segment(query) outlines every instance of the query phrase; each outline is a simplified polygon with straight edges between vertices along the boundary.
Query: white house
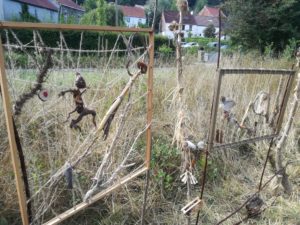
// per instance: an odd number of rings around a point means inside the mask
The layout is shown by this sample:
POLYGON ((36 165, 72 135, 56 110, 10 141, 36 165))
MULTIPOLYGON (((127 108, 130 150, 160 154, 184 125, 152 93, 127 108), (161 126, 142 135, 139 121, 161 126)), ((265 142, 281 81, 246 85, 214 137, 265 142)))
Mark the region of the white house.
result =
MULTIPOLYGON (((203 37, 204 35, 204 31, 208 26, 209 24, 213 24, 216 30, 216 33, 218 33, 219 29, 218 19, 216 17, 204 16, 198 16, 200 15, 195 16, 190 14, 187 14, 183 16, 183 29, 184 37, 203 37)), ((170 31, 169 27, 172 23, 174 21, 178 23, 179 19, 179 12, 171 11, 164 11, 162 14, 160 26, 160 31, 163 36, 167 36, 168 38, 173 39, 174 35, 172 31, 170 31)))
POLYGON ((123 18, 125 23, 127 27, 136 27, 140 24, 146 24, 146 20, 145 11, 143 7, 139 6, 133 6, 135 7, 127 6, 120 6, 120 8, 123 14, 123 18))
POLYGON ((28 5, 28 11, 31 15, 36 17, 40 22, 48 22, 57 23, 58 21, 58 8, 52 1, 48 0, 0 0, 0 20, 5 21, 17 20, 20 19, 20 14, 22 10, 22 5, 28 5))

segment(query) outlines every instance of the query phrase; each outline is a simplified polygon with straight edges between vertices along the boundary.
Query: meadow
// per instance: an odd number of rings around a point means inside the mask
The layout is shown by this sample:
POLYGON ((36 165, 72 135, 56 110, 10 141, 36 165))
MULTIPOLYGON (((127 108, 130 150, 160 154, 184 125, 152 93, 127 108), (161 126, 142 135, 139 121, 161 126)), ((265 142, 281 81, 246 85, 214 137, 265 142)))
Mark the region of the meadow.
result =
MULTIPOLYGON (((81 131, 69 128, 69 121, 65 123, 68 113, 74 109, 73 96, 58 97, 59 92, 74 87, 75 69, 60 69, 56 67, 50 70, 44 86, 49 92, 49 99, 44 102, 35 97, 27 102, 16 120, 17 127, 25 155, 31 193, 38 193, 33 200, 34 224, 40 224, 83 200, 85 193, 93 182, 93 178, 112 142, 116 141, 113 151, 105 165, 101 175, 103 184, 108 181, 127 155, 132 150, 124 166, 115 177, 121 177, 137 169, 142 165, 145 151, 145 135, 136 136, 144 129, 146 122, 146 106, 147 78, 144 74, 136 80, 130 93, 123 101, 115 116, 107 139, 99 138, 73 171, 74 181, 74 189, 68 189, 63 178, 51 186, 43 186, 68 160, 84 152, 79 148, 83 142, 88 141, 92 133, 95 129, 89 116, 80 121, 81 131), (122 132, 117 136, 120 127, 122 132)), ((152 151, 149 193, 145 218, 147 224, 186 224, 186 216, 179 211, 186 203, 186 186, 180 181, 181 167, 181 152, 172 143, 176 118, 176 107, 173 96, 176 85, 176 68, 171 60, 162 62, 156 59, 154 73, 154 112, 152 124, 152 151)), ((268 147, 268 140, 228 149, 221 149, 211 152, 208 163, 208 177, 203 206, 200 215, 201 224, 215 224, 239 206, 252 194, 256 191, 268 147)), ((300 114, 298 109, 284 152, 284 161, 294 161, 287 169, 293 188, 292 195, 285 194, 282 189, 274 193, 276 185, 275 178, 262 192, 261 197, 264 201, 266 209, 260 216, 248 220, 243 224, 276 225, 299 225, 300 217, 300 114)), ((195 142, 207 140, 213 92, 217 73, 215 64, 201 62, 195 56, 185 56, 183 60, 183 70, 185 87, 184 96, 186 119, 190 137, 195 142)), ((84 211, 61 224, 102 224, 139 224, 145 183, 144 175, 133 180, 84 211)), ((96 121, 97 125, 129 79, 126 68, 97 66, 93 68, 86 67, 79 70, 86 80, 89 87, 83 97, 86 106, 97 111, 96 121)), ((258 75, 250 75, 225 77, 220 93, 235 100, 237 104, 234 109, 236 119, 241 120, 249 102, 253 101, 258 91, 267 91, 271 97, 270 113, 274 110, 275 98, 280 76, 258 75)), ((2 101, 0 102, 0 225, 8 225, 21 224, 20 219, 13 173, 10 158, 2 101)), ((290 69, 293 62, 283 59, 263 58, 256 54, 241 55, 237 54, 230 56, 222 56, 220 68, 253 68, 290 69)), ((17 68, 7 70, 8 80, 12 103, 35 82, 35 70, 17 68)), ((217 121, 218 128, 224 130, 224 141, 228 142, 241 140, 247 136, 225 121, 220 108, 217 121)), ((257 136, 271 133, 270 129, 259 116, 251 115, 248 123, 259 122, 257 136)), ((194 170, 194 174, 200 182, 204 161, 201 155, 194 170)), ((246 216, 246 212, 243 210, 222 224, 233 224, 246 216)), ((200 188, 199 183, 192 186, 191 192, 193 197, 199 196, 200 188)), ((268 164, 265 181, 275 173, 268 164)), ((191 219, 194 225, 197 215, 192 214, 191 219)), ((288 103, 286 116, 291 107, 288 103)), ((76 113, 70 117, 76 117, 76 113)))

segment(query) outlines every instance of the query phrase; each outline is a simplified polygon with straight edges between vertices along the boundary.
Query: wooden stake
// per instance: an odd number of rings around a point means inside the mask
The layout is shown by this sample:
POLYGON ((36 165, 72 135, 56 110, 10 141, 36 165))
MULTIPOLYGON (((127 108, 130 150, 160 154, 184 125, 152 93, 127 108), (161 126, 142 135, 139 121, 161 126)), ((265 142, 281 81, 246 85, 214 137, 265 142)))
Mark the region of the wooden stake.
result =
POLYGON ((149 170, 150 168, 151 154, 151 125, 153 113, 153 81, 154 53, 154 34, 152 31, 149 35, 149 41, 151 48, 150 46, 149 52, 149 56, 148 75, 148 85, 147 108, 147 125, 149 126, 147 130, 146 137, 147 138, 146 143, 146 156, 145 160, 146 166, 149 170))
POLYGON ((4 59, 2 42, 0 37, 0 82, 2 93, 3 103, 6 122, 8 136, 9 142, 12 161, 15 177, 17 193, 19 201, 20 212, 21 214, 23 225, 29 225, 28 215, 27 211, 26 200, 23 181, 22 182, 22 177, 20 171, 20 166, 18 158, 17 149, 14 131, 12 117, 12 112, 10 99, 8 89, 4 63, 5 59, 4 59))

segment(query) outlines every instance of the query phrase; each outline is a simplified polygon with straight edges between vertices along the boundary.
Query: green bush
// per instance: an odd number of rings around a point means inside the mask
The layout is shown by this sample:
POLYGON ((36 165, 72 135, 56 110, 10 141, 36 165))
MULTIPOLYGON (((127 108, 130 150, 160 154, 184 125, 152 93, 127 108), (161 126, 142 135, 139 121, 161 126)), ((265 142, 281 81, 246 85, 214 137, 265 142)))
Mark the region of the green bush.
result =
POLYGON ((170 55, 168 54, 172 53, 172 48, 168 47, 166 44, 162 44, 164 45, 160 46, 158 50, 160 54, 161 53, 163 55, 170 55))

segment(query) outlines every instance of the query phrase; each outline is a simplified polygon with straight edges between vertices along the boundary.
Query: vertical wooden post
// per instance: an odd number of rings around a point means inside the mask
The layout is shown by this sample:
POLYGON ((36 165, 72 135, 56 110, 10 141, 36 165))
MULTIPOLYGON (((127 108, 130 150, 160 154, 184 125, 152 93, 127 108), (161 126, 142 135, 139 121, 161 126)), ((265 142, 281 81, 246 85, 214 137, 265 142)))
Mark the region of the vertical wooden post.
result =
POLYGON ((147 123, 148 127, 146 135, 146 160, 145 158, 147 168, 150 169, 151 153, 151 126, 153 111, 153 81, 154 53, 154 32, 150 32, 149 35, 149 43, 150 47, 149 52, 149 56, 148 75, 148 81, 147 85, 148 87, 147 106, 147 123))
POLYGON ((222 70, 219 70, 217 82, 215 86, 215 90, 214 95, 212 110, 210 125, 209 130, 208 144, 205 159, 205 163, 203 173, 202 187, 201 190, 200 198, 202 201, 203 196, 206 179, 206 174, 208 163, 208 156, 209 152, 213 149, 213 145, 215 134, 216 121, 218 110, 218 105, 220 94, 221 85, 222 77, 224 73, 222 70))
POLYGON ((280 131, 282 126, 283 120, 285 113, 287 105, 291 91, 291 90, 293 86, 294 81, 296 73, 292 73, 288 78, 288 80, 285 88, 285 92, 283 98, 282 104, 281 104, 279 113, 275 129, 275 131, 278 135, 280 131))
POLYGON ((144 225, 145 221, 145 217, 147 201, 148 189, 149 185, 150 173, 151 151, 151 126, 153 111, 153 78, 154 56, 154 32, 150 32, 149 35, 149 43, 150 47, 149 52, 148 76, 148 82, 147 87, 148 85, 147 106, 147 123, 148 127, 146 135, 146 154, 145 161, 147 170, 146 175, 145 192, 144 190, 143 205, 141 215, 141 225, 144 225))
POLYGON ((1 38, 0 39, 0 85, 2 92, 3 105, 5 116, 8 136, 9 142, 12 161, 15 176, 17 192, 18 197, 19 201, 19 205, 22 219, 23 225, 29 225, 28 215, 27 211, 25 194, 24 187, 20 171, 20 166, 18 158, 17 148, 16 143, 14 131, 12 117, 12 112, 7 83, 5 71, 4 56, 3 48, 1 38))

